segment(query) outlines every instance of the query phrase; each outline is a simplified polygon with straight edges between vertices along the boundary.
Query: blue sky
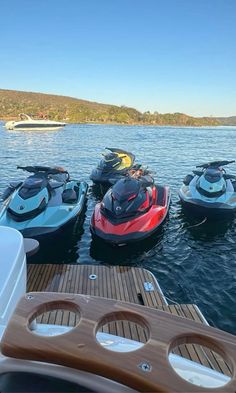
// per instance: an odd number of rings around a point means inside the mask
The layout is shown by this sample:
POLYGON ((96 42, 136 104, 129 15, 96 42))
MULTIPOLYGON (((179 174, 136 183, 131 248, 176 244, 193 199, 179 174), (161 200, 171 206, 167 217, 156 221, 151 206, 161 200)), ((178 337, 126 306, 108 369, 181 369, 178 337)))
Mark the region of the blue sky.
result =
POLYGON ((228 116, 236 114, 236 0, 71 0, 0 0, 0 88, 49 93, 64 95, 100 102, 134 107, 143 112, 147 110, 163 113, 170 112, 181 112, 197 116, 210 115, 228 116))

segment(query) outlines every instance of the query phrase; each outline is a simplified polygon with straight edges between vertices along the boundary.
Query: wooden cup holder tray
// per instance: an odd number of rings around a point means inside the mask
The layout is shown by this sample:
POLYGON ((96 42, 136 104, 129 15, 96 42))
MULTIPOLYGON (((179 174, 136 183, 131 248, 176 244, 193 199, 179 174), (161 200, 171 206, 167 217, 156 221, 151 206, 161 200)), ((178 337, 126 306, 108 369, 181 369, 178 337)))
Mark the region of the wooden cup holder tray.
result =
POLYGON ((227 384, 218 388, 200 388, 202 392, 236 392, 236 337, 230 334, 202 324, 155 309, 120 301, 85 295, 76 295, 61 293, 55 293, 31 292, 21 299, 8 325, 1 342, 1 351, 3 355, 16 358, 59 364, 76 369, 90 372, 116 381, 139 391, 148 392, 199 392, 199 387, 188 382, 178 376, 171 366, 167 356, 175 346, 182 344, 192 343, 203 345, 220 354, 230 367, 232 371, 232 378, 227 384), (96 339, 96 333, 102 325, 114 320, 126 320, 135 322, 148 330, 148 341, 140 348, 131 352, 123 353, 110 351, 103 347, 96 339), (30 329, 31 322, 40 314, 54 309, 65 309, 79 314, 79 323, 68 332, 61 335, 43 337, 33 333, 30 329))

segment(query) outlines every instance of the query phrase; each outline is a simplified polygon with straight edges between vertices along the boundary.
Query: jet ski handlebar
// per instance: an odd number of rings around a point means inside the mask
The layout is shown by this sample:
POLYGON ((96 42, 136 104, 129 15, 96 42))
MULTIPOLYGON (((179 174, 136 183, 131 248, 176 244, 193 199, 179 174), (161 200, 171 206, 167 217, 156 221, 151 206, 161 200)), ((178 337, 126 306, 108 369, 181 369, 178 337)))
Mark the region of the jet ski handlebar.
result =
POLYGON ((201 168, 205 169, 209 167, 213 167, 215 168, 220 167, 233 163, 235 163, 235 160, 227 161, 229 160, 224 160, 220 161, 214 161, 202 164, 196 166, 196 168, 201 168))
POLYGON ((69 175, 68 171, 67 171, 60 169, 48 167, 40 166, 24 166, 26 167, 21 166, 17 166, 17 169, 21 169, 28 172, 33 173, 43 172, 44 173, 47 175, 52 174, 50 175, 63 174, 61 173, 67 174, 69 175))

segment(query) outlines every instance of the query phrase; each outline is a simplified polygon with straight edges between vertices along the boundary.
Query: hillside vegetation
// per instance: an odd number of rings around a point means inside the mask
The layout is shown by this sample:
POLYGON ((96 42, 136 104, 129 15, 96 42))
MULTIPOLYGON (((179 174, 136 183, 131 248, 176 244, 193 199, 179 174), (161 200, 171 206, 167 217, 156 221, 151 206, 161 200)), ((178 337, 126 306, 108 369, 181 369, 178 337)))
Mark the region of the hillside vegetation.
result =
POLYGON ((148 112, 142 113, 133 108, 98 103, 69 97, 47 94, 0 89, 0 119, 5 120, 10 120, 18 119, 19 113, 25 113, 37 118, 48 118, 54 120, 62 120, 71 123, 107 123, 130 124, 168 125, 191 126, 211 126, 223 124, 222 119, 208 117, 196 118, 180 113, 175 113, 159 114, 158 112, 152 113, 148 112))
POLYGON ((217 117, 217 119, 220 123, 221 125, 228 126, 235 126, 236 124, 236 116, 232 116, 230 117, 217 117))

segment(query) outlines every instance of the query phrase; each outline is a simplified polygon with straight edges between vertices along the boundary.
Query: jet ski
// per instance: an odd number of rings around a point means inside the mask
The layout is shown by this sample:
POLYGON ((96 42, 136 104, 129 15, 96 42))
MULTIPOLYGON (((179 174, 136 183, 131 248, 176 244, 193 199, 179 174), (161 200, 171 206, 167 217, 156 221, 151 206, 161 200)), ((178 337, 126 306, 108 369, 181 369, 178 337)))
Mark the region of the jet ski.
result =
POLYGON ((98 165, 92 172, 90 178, 94 184, 99 184, 103 186, 110 186, 127 174, 132 167, 134 163, 135 157, 132 153, 119 149, 115 148, 106 148, 107 152, 104 154, 102 159, 98 165))
POLYGON ((223 167, 236 161, 231 161, 223 160, 221 161, 214 161, 196 166, 197 170, 193 170, 193 174, 189 174, 184 178, 182 186, 179 191, 179 197, 184 207, 193 212, 206 216, 233 214, 236 210, 236 176, 227 173, 223 167))
POLYGON ((14 228, 20 231, 26 237, 31 237, 36 238, 51 234, 61 230, 64 226, 76 218, 82 211, 86 201, 87 183, 76 180, 71 180, 68 172, 60 168, 55 168, 40 166, 27 166, 23 167, 16 167, 32 174, 22 182, 11 183, 2 196, 2 205, 0 211, 0 225, 14 228))
POLYGON ((155 185, 153 178, 147 174, 136 178, 129 175, 124 178, 119 180, 114 186, 107 191, 101 203, 96 204, 91 221, 91 232, 98 237, 108 242, 119 245, 124 245, 131 242, 144 239, 151 235, 158 229, 165 219, 168 212, 170 201, 170 195, 169 188, 165 186, 155 185))

